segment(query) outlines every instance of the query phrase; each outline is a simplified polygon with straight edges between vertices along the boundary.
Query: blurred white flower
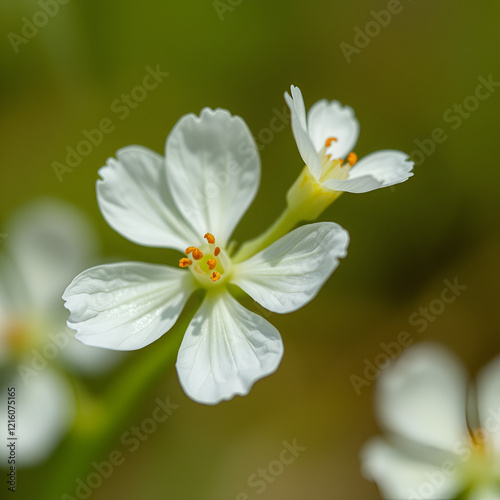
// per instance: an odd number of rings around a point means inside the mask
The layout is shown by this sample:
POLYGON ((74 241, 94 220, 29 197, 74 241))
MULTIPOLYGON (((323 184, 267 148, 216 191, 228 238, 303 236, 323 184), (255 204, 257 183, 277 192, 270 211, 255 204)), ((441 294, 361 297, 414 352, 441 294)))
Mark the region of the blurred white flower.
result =
MULTIPOLYGON (((19 211, 9 220, 0 258, 0 375, 2 383, 0 402, 2 415, 7 415, 7 387, 16 387, 17 465, 28 466, 47 458, 74 420, 75 408, 73 390, 63 374, 66 369, 89 370, 88 365, 98 371, 108 368, 117 361, 113 353, 90 348, 75 341, 65 324, 61 294, 68 280, 90 262, 96 251, 95 237, 85 217, 72 206, 62 202, 47 199, 32 203, 19 211)), ((7 441, 7 425, 1 426, 2 443, 7 441)), ((8 449, 2 445, 0 457, 6 457, 8 449)))
POLYGON ((187 395, 197 402, 212 404, 248 393, 254 382, 276 370, 283 355, 283 344, 278 331, 266 320, 241 306, 230 294, 226 285, 237 285, 259 303, 273 312, 286 313, 299 309, 313 298, 346 254, 349 234, 335 223, 318 223, 296 229, 247 260, 237 263, 231 260, 229 239, 235 227, 255 197, 260 179, 260 161, 254 140, 244 121, 224 110, 204 108, 200 117, 190 114, 181 118, 167 138, 166 158, 139 146, 125 147, 98 172, 102 178, 97 184, 98 201, 103 216, 115 230, 130 240, 142 245, 174 248, 186 254, 178 263, 182 269, 159 265, 129 262, 99 266, 83 272, 73 280, 63 296, 70 313, 68 325, 77 331, 76 338, 87 344, 121 350, 139 349, 155 341, 174 325, 190 295, 198 288, 206 289, 206 297, 187 329, 179 352, 176 366, 181 384, 187 395))
POLYGON ((337 101, 320 100, 312 106, 306 116, 304 101, 300 89, 291 85, 291 96, 285 91, 285 99, 290 109, 292 130, 300 154, 307 167, 306 172, 308 181, 316 185, 319 190, 362 193, 403 182, 413 175, 411 171, 414 164, 405 153, 393 150, 383 150, 370 154, 358 161, 357 156, 352 150, 356 143, 359 135, 359 124, 350 106, 343 106, 337 101))
POLYGON ((480 371, 474 384, 470 384, 467 373, 455 356, 438 345, 423 343, 406 350, 394 365, 382 373, 377 383, 375 398, 376 413, 379 423, 386 432, 386 438, 372 438, 361 451, 362 473, 367 479, 375 481, 383 498, 400 500, 433 499, 453 499, 460 495, 465 500, 500 500, 500 355, 480 371))

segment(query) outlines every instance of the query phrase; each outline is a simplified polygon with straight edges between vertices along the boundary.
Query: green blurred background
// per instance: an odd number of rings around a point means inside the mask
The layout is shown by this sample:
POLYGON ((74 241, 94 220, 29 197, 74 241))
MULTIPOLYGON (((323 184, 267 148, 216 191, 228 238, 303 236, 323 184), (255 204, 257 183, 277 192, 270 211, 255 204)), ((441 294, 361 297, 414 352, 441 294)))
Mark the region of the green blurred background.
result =
MULTIPOLYGON (((335 220, 351 232, 350 253, 313 302, 294 314, 267 317, 283 335, 286 353, 277 373, 257 383, 248 396, 212 407, 195 404, 183 394, 173 366, 166 366, 164 376, 139 400, 124 429, 117 429, 114 444, 95 460, 104 460, 114 448, 127 458, 90 498, 240 500, 247 498, 282 500, 378 499, 376 488, 360 476, 358 454, 363 443, 378 430, 372 411, 373 383, 355 393, 350 376, 363 376, 366 358, 371 361, 404 330, 417 342, 427 339, 447 344, 464 359, 472 374, 500 351, 498 320, 499 189, 498 130, 500 107, 500 87, 466 116, 451 122, 449 110, 474 94, 480 76, 500 81, 498 20, 500 4, 492 0, 473 2, 437 2, 430 0, 401 0, 402 10, 348 62, 339 44, 354 44, 356 26, 363 30, 375 11, 387 9, 388 1, 271 2, 258 0, 167 2, 156 0, 70 0, 34 37, 14 50, 8 33, 21 34, 24 16, 30 19, 42 8, 35 0, 4 0, 0 7, 0 140, 1 172, 0 223, 29 200, 48 195, 72 202, 90 216, 102 241, 102 261, 127 260, 174 264, 178 257, 174 252, 137 246, 115 233, 100 216, 95 197, 96 170, 121 147, 138 143, 162 153, 167 134, 182 115, 208 106, 225 108, 243 117, 262 146, 262 184, 257 198, 234 235, 239 243, 260 233, 283 209, 286 192, 303 167, 288 124, 269 141, 265 130, 275 114, 285 112, 283 93, 293 83, 301 88, 308 108, 320 98, 336 99, 353 107, 362 127, 356 153, 361 156, 379 149, 398 149, 410 153, 437 128, 443 128, 447 138, 428 155, 415 167, 415 176, 402 185, 362 195, 345 194, 323 214, 322 220, 335 220), (181 407, 131 454, 118 438, 123 432, 152 414, 155 398, 168 396, 181 407), (106 117, 117 127, 70 173, 58 180, 52 168, 53 161, 64 163, 67 145, 74 147, 83 139, 82 130, 95 128, 106 117), (440 296, 444 279, 455 280, 469 287, 419 334, 408 318, 440 296), (278 456, 284 440, 307 447, 261 494, 246 481, 278 456), (148 65, 170 74, 123 118, 111 109, 112 103, 141 83, 148 65)), ((50 463, 18 474, 18 497, 38 498, 39 485, 51 480, 50 463)))

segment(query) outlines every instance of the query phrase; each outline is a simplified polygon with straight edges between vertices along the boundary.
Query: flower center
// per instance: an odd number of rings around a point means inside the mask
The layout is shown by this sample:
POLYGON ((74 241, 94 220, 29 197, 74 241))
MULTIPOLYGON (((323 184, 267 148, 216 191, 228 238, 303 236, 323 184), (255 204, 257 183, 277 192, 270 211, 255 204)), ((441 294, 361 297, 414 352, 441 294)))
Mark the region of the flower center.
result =
POLYGON ((7 343, 12 351, 19 352, 24 350, 30 343, 30 337, 29 330, 26 324, 19 321, 13 320, 8 322, 6 333, 7 331, 6 339, 7 343))
POLYGON ((462 456, 463 461, 461 475, 469 485, 493 483, 497 483, 500 487, 500 465, 499 460, 494 453, 491 433, 484 429, 477 429, 473 431, 469 430, 470 436, 469 454, 462 456))
POLYGON ((6 322, 3 326, 0 335, 0 348, 7 352, 9 356, 16 358, 24 356, 31 348, 36 347, 39 340, 40 325, 35 322, 14 317, 8 317, 6 322))
POLYGON ((215 242, 215 237, 210 233, 206 233, 204 237, 208 242, 200 249, 193 246, 188 247, 185 251, 186 257, 179 259, 179 266, 182 268, 189 268, 196 278, 205 286, 210 286, 214 284, 219 284, 228 273, 230 267, 230 263, 229 259, 221 249, 215 242))
POLYGON ((357 155, 353 152, 349 153, 347 160, 348 166, 344 164, 344 160, 334 158, 332 154, 328 152, 334 142, 337 142, 337 138, 333 137, 326 138, 325 144, 318 154, 321 161, 321 175, 319 180, 321 183, 327 180, 333 179, 338 180, 343 180, 347 178, 351 167, 357 162, 357 155))

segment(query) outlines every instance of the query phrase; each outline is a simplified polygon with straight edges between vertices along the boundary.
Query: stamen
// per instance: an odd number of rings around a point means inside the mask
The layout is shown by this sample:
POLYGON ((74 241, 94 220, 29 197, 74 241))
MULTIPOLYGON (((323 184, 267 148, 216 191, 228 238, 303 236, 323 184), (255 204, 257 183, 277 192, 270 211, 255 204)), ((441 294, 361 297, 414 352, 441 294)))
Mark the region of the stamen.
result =
POLYGON ((325 142, 325 147, 327 148, 331 146, 332 142, 337 142, 338 139, 334 137, 329 137, 325 142))
POLYGON ((185 250, 186 256, 179 260, 179 265, 182 269, 188 267, 202 283, 207 285, 208 277, 213 282, 221 280, 222 276, 226 271, 225 267, 230 263, 224 261, 220 246, 215 247, 215 236, 208 232, 203 237, 208 241, 200 247, 190 246, 185 250), (218 259, 221 254, 221 260, 218 259))
POLYGON ((206 238, 209 244, 215 244, 215 240, 214 236, 210 233, 206 233, 204 236, 204 238, 206 238))
POLYGON ((179 261, 179 265, 181 268, 185 268, 193 263, 192 262, 190 259, 186 258, 181 258, 179 261))
POLYGON ((196 260, 200 260, 202 257, 203 259, 203 254, 198 248, 194 248, 192 251, 192 257, 196 260))
POLYGON ((347 160, 348 162, 351 167, 356 163, 358 158, 356 154, 354 152, 350 152, 347 158, 347 160))

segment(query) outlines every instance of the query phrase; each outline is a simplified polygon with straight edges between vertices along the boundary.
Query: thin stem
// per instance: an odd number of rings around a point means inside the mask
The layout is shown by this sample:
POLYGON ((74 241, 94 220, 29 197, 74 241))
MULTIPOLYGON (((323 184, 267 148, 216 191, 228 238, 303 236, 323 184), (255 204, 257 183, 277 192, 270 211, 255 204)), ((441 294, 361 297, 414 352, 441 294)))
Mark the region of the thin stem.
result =
POLYGON ((273 225, 258 237, 243 244, 241 248, 237 252, 232 260, 236 263, 244 261, 261 250, 265 248, 294 228, 296 224, 300 221, 300 217, 295 209, 291 209, 287 207, 273 225))
POLYGON ((326 208, 338 198, 342 193, 324 188, 319 182, 314 179, 307 166, 305 166, 301 173, 289 190, 287 194, 287 207, 281 215, 271 227, 260 236, 242 245, 242 246, 233 258, 233 262, 241 262, 249 258, 273 243, 294 228, 299 222, 316 220, 326 208))

